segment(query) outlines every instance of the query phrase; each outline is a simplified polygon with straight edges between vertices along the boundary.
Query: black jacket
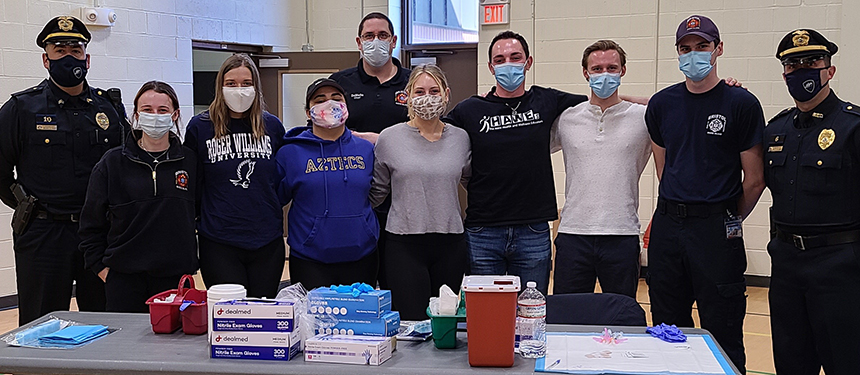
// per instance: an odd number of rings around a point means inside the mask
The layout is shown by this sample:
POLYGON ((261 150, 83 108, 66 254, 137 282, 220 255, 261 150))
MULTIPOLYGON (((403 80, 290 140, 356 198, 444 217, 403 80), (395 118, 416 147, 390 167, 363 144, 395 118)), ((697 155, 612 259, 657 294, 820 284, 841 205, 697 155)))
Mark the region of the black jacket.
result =
POLYGON ((196 155, 188 149, 182 146, 178 138, 170 134, 170 145, 166 157, 154 165, 150 162, 151 156, 141 149, 133 138, 129 138, 125 145, 109 150, 93 169, 81 215, 79 234, 81 238, 80 250, 84 253, 86 267, 96 273, 107 267, 123 273, 139 273, 144 272, 153 276, 170 276, 192 273, 198 269, 197 246, 195 234, 195 195, 198 183, 196 155))

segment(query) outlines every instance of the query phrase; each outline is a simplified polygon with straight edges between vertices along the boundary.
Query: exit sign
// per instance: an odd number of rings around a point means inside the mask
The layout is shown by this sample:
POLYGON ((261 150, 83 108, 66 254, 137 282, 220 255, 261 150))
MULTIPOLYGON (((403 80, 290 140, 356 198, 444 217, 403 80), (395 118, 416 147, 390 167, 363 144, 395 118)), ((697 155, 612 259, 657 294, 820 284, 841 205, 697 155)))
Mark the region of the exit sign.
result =
POLYGON ((499 0, 485 0, 481 2, 482 11, 481 24, 484 25, 490 25, 509 24, 510 6, 509 1, 499 0))

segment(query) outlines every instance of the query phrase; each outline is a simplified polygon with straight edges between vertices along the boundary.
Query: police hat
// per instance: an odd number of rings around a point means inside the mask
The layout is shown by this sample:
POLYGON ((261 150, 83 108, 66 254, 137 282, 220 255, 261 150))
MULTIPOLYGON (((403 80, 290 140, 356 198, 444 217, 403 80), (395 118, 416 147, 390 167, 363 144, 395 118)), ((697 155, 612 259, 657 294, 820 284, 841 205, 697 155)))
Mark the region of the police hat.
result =
POLYGON ((76 18, 71 16, 58 16, 49 21, 45 26, 36 39, 36 44, 41 48, 45 49, 47 44, 81 44, 85 45, 90 41, 91 35, 84 24, 76 18))
POLYGON ((810 29, 797 29, 785 35, 778 45, 776 56, 778 59, 783 60, 790 58, 795 58, 818 55, 825 55, 832 56, 837 52, 838 48, 836 44, 828 40, 817 31, 810 29))
POLYGON ((316 92, 318 90, 323 87, 332 87, 339 91, 343 95, 345 95, 345 90, 335 81, 331 79, 327 78, 321 78, 316 80, 310 84, 307 90, 306 97, 306 109, 309 109, 311 100, 316 92))

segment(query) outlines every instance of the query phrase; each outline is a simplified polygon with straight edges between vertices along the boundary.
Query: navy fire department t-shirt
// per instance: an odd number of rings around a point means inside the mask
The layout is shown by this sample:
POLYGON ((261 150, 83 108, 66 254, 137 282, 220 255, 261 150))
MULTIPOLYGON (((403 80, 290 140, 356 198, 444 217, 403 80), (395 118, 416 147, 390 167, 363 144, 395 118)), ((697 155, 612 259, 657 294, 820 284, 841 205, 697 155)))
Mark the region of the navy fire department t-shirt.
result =
POLYGON ((666 149, 665 162, 659 188, 659 197, 673 201, 691 203, 719 203, 738 198, 742 194, 740 153, 761 143, 764 126, 763 110, 757 98, 744 88, 727 86, 723 81, 706 93, 694 94, 689 92, 684 82, 667 87, 650 98, 645 117, 647 127, 653 142, 666 149))
POLYGON ((555 89, 533 86, 523 96, 516 98, 501 98, 495 95, 495 88, 485 97, 473 96, 459 103, 444 120, 466 130, 470 137, 472 152, 472 175, 468 184, 468 203, 465 222, 466 226, 490 226, 519 225, 556 220, 557 208, 550 152, 550 129, 557 116, 567 108, 588 100, 585 96, 566 93, 555 89))

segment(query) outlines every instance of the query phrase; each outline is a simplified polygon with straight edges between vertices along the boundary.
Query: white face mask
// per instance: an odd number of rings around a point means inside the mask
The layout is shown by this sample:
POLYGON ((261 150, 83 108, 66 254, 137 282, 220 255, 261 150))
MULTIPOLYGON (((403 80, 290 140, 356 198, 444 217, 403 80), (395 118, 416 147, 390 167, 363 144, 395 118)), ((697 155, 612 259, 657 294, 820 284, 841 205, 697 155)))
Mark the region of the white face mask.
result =
POLYGON ((137 123, 139 128, 148 136, 154 139, 160 139, 174 127, 174 123, 172 117, 174 113, 162 114, 158 114, 139 112, 137 123))
POLYGON ((364 60, 370 65, 377 68, 381 67, 387 63, 390 57, 390 46, 389 41, 383 41, 377 38, 370 41, 362 41, 362 55, 364 60))
POLYGON ((243 113, 249 109, 252 105, 256 96, 255 88, 252 86, 247 87, 222 87, 222 92, 227 106, 234 112, 239 113, 243 113))
POLYGON ((331 129, 342 126, 346 121, 348 117, 348 110, 345 102, 330 100, 328 101, 315 105, 309 110, 312 123, 317 126, 331 129))

